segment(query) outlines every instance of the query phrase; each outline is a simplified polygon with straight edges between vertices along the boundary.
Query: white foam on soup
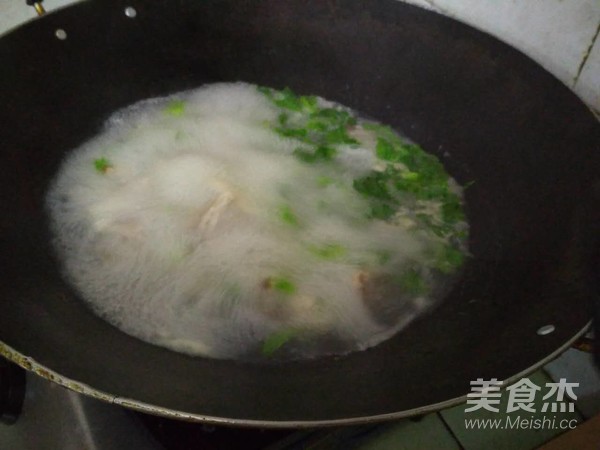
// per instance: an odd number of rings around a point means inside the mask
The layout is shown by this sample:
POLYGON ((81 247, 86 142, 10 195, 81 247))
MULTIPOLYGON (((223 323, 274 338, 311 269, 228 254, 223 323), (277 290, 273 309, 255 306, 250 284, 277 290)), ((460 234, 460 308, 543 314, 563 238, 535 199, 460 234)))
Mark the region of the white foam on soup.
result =
POLYGON ((371 170, 375 162, 372 149, 360 147, 341 150, 335 170, 326 165, 307 165, 291 155, 298 144, 275 133, 264 124, 277 120, 278 109, 252 85, 239 83, 209 85, 170 97, 141 102, 111 116, 103 132, 68 155, 47 197, 56 247, 64 266, 64 274, 84 299, 99 315, 135 337, 179 351, 218 358, 240 358, 259 354, 262 343, 279 330, 298 330, 309 336, 289 343, 292 356, 307 357, 364 349, 392 335, 432 302, 428 298, 404 299, 406 309, 387 324, 375 318, 366 304, 357 278, 376 265, 392 268, 424 257, 424 237, 383 221, 364 220, 369 204, 352 189, 352 179, 371 170), (333 174, 340 182, 326 185, 318 181, 333 174), (375 262, 383 251, 391 255, 388 262, 375 262), (323 258, 314 255, 329 250, 341 254, 323 258), (174 101, 180 101, 180 110, 166 111, 174 101))

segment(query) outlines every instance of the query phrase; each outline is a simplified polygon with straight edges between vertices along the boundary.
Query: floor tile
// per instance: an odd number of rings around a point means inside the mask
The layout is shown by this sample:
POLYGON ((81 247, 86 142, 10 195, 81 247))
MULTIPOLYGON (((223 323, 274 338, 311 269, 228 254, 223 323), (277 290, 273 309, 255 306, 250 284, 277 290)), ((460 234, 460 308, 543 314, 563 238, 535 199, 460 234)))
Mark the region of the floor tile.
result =
POLYGON ((593 355, 572 349, 564 353, 557 359, 545 366, 545 370, 553 380, 557 381, 561 378, 565 378, 570 381, 579 383, 579 387, 576 392, 578 398, 576 403, 577 409, 581 412, 584 417, 589 418, 600 413, 600 370, 594 366, 592 356, 593 355))
POLYGON ((437 413, 433 413, 417 419, 404 419, 388 423, 343 427, 306 430, 299 431, 271 446, 267 450, 421 450, 425 449, 448 450, 459 450, 460 447, 437 413))
POLYGON ((600 441, 600 414, 582 424, 577 429, 562 435, 537 449, 535 450, 564 450, 568 449, 579 450, 598 450, 600 441))
POLYGON ((461 405, 442 411, 440 414, 457 439, 465 450, 531 450, 568 430, 569 420, 572 427, 583 420, 581 416, 577 411, 572 413, 548 412, 541 412, 542 406, 542 397, 548 393, 549 389, 544 386, 548 382, 552 382, 551 378, 541 370, 528 377, 532 382, 542 388, 535 397, 535 413, 518 410, 507 414, 506 410, 508 395, 505 390, 501 395, 501 404, 497 413, 481 409, 471 412, 464 412, 469 405, 461 405), (466 421, 471 419, 494 420, 499 420, 499 429, 482 429, 467 429, 466 421), (543 429, 534 429, 534 425, 525 424, 522 430, 507 425, 507 419, 513 424, 519 418, 533 421, 547 419, 547 422, 543 429), (549 429, 553 419, 557 429, 549 429), (565 429, 560 429, 562 419, 564 424, 565 429))
POLYGON ((420 421, 403 420, 392 424, 382 426, 378 433, 371 436, 370 439, 353 448, 357 450, 420 450, 425 449, 448 450, 459 450, 460 447, 439 416, 436 413, 425 416, 420 421))

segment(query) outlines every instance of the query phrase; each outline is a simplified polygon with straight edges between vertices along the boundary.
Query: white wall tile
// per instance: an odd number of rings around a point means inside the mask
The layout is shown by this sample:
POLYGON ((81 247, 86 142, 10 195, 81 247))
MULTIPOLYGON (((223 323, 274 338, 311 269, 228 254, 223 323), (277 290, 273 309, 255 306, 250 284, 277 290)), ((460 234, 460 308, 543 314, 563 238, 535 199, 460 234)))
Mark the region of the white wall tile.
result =
POLYGON ((577 408, 586 418, 590 418, 599 413, 600 413, 600 371, 594 367, 592 355, 571 348, 544 368, 554 381, 557 381, 561 378, 566 378, 568 382, 576 382, 580 384, 574 391, 578 398, 576 404, 577 408))
POLYGON ((488 32, 500 38, 525 52, 556 75, 567 84, 572 86, 580 63, 595 33, 600 20, 600 2, 596 0, 425 0, 443 13, 488 32))
POLYGON ((586 63, 582 70, 577 82, 575 86, 575 90, 581 98, 587 101, 590 106, 595 109, 597 114, 600 114, 600 36, 597 36, 595 43, 589 55, 586 63))
MULTIPOLYGON (((26 5, 25 0, 0 0, 0 35, 22 23, 33 19, 37 17, 35 10, 31 7, 26 5)), ((50 12, 70 4, 75 3, 80 0, 45 0, 42 4, 47 11, 50 12)))
POLYGON ((570 87, 596 111, 600 111, 600 40, 594 45, 585 65, 581 66, 585 56, 597 35, 600 24, 600 0, 400 0, 437 11, 492 34, 524 52, 570 87))

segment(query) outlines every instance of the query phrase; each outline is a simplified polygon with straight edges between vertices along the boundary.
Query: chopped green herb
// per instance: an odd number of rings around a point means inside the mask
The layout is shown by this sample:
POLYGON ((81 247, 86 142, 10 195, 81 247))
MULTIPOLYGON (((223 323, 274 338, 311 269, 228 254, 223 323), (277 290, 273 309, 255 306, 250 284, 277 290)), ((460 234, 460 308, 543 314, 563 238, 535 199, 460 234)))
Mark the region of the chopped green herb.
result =
POLYGON ((315 112, 317 109, 317 97, 313 96, 302 96, 299 98, 302 109, 311 113, 315 112))
POLYGON ((400 174, 400 175, 404 180, 413 181, 419 180, 420 178, 420 174, 416 172, 409 171, 405 171, 400 174))
POLYGON ((296 157, 302 161, 308 163, 312 163, 322 161, 330 161, 334 158, 338 151, 334 148, 326 146, 320 146, 313 152, 299 148, 293 152, 296 157))
POLYGON ((350 137, 344 127, 340 127, 331 130, 327 132, 325 136, 325 140, 327 144, 358 144, 358 141, 355 139, 350 137))
POLYGON ((298 334, 298 329, 289 328, 277 331, 268 336, 264 341, 262 347, 262 354, 266 356, 271 356, 284 345, 292 339, 298 334))
POLYGON ((397 134, 391 127, 377 123, 369 122, 365 122, 367 123, 362 123, 362 127, 366 130, 370 131, 374 133, 376 137, 384 139, 388 141, 394 146, 404 146, 405 143, 397 134))
POLYGON ((373 202, 371 208, 370 215, 369 213, 369 218, 371 218, 383 220, 387 220, 391 218, 395 213, 396 209, 386 203, 380 202, 373 202))
POLYGON ((182 116, 185 111, 185 102, 181 100, 173 100, 169 102, 164 110, 165 113, 176 117, 182 116))
POLYGON ((303 128, 291 128, 279 127, 274 130, 279 134, 285 137, 298 138, 296 139, 304 140, 307 138, 308 134, 307 130, 303 128))
POLYGON ((294 111, 302 111, 302 104, 300 100, 296 95, 290 88, 286 87, 279 94, 272 97, 273 100, 276 105, 282 108, 287 109, 294 111))
POLYGON ((327 146, 320 146, 316 149, 315 154, 318 160, 324 160, 328 161, 333 159, 337 154, 337 150, 334 148, 327 146))
POLYGON ((336 108, 324 108, 317 111, 311 115, 311 118, 316 119, 314 118, 324 119, 331 124, 337 127, 340 126, 353 126, 357 123, 356 119, 348 112, 344 110, 336 108))
POLYGON ((373 171, 369 176, 354 180, 353 185, 354 189, 360 193, 368 197, 371 197, 382 200, 392 200, 388 185, 388 177, 385 173, 373 171))
POLYGON ((317 132, 324 132, 328 130, 328 125, 327 123, 317 119, 309 119, 305 126, 307 130, 309 130, 317 132))
POLYGON ((428 228, 435 234, 440 237, 445 237, 449 235, 454 229, 452 225, 445 223, 441 223, 435 220, 433 216, 426 214, 420 213, 415 215, 420 223, 424 225, 428 228))
POLYGON ((286 113, 280 113, 278 117, 278 121, 281 126, 285 126, 287 123, 289 119, 289 115, 286 113))
POLYGON ((444 221, 448 223, 456 223, 464 220, 464 213, 458 196, 454 194, 449 194, 447 200, 442 207, 442 216, 444 221))
POLYGON ((99 158, 94 160, 94 166, 96 170, 100 173, 104 174, 106 173, 108 169, 112 167, 112 165, 107 158, 103 157, 99 158))
POLYGON ((280 207, 279 212, 279 216, 282 221, 290 225, 296 226, 300 225, 297 217, 290 206, 289 205, 285 205, 280 207))
POLYGON ((407 150, 403 147, 396 145, 395 147, 389 140, 382 138, 377 138, 376 151, 377 158, 387 161, 393 162, 397 162, 401 161, 402 157, 407 155, 407 150))
MULTIPOLYGON (((266 88, 258 88, 264 95, 278 107, 286 111, 279 114, 277 121, 278 125, 273 129, 279 134, 288 138, 294 138, 306 143, 316 146, 353 145, 357 145, 358 141, 348 134, 348 128, 358 123, 351 113, 340 108, 330 107, 320 108, 318 98, 314 96, 297 96, 289 87, 281 91, 276 91, 266 88), (290 110, 294 116, 294 120, 290 121, 290 110)), ((318 157, 313 157, 302 154, 303 160, 310 162, 318 160, 318 157)))
POLYGON ((408 192, 414 194, 417 198, 421 198, 423 195, 423 185, 420 181, 418 177, 414 178, 408 177, 403 177, 401 173, 399 173, 394 175, 393 180, 394 180, 393 184, 395 188, 399 191, 404 192, 408 192))
POLYGON ((273 289, 282 293, 289 295, 296 293, 296 287, 294 283, 287 278, 279 277, 273 277, 268 279, 268 286, 273 289))
POLYGON ((428 292, 429 288, 426 282, 419 272, 413 269, 410 269, 405 272, 399 277, 398 281, 402 289, 411 295, 423 295, 428 292))
POLYGON ((450 245, 445 245, 441 250, 438 256, 435 267, 439 270, 444 273, 450 273, 454 271, 464 263, 465 256, 462 251, 450 245))
MULTIPOLYGON (((365 176, 352 181, 353 189, 365 197, 368 203, 366 218, 388 221, 394 217, 400 205, 412 206, 418 201, 435 202, 440 208, 441 215, 417 213, 416 218, 419 223, 438 237, 446 239, 454 237, 464 239, 467 232, 461 232, 457 225, 465 219, 460 197, 450 191, 449 176, 438 158, 426 152, 419 146, 411 143, 399 136, 391 127, 371 122, 361 122, 360 126, 371 133, 376 138, 375 153, 378 159, 386 163, 384 170, 373 170, 365 176)), ((295 139, 303 144, 292 153, 301 161, 310 164, 334 161, 341 146, 360 144, 349 133, 350 128, 357 124, 357 120, 350 111, 340 107, 321 107, 317 97, 296 95, 290 88, 279 91, 266 88, 258 88, 270 101, 281 109, 276 121, 272 121, 270 127, 277 133, 286 138, 295 139)), ((280 210, 281 219, 288 224, 297 225, 299 220, 288 206, 280 210)), ((322 257, 338 257, 336 250, 319 248, 312 251, 322 257)), ((334 183, 333 178, 322 176, 317 179, 317 186, 326 187, 334 183)), ((444 263, 438 263, 443 270, 451 270, 451 265, 460 263, 451 258, 444 263)), ((323 212, 331 207, 322 199, 317 206, 323 212)))
POLYGON ((258 86, 257 89, 259 92, 263 94, 269 98, 272 98, 273 94, 273 90, 267 87, 262 86, 258 86))

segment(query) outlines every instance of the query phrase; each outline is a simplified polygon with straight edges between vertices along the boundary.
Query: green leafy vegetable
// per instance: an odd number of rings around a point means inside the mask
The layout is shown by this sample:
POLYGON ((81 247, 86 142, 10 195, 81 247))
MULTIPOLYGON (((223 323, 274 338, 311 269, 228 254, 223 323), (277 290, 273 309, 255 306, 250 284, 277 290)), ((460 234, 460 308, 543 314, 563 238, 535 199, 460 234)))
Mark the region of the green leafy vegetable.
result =
POLYGON ((262 354, 266 356, 271 356, 284 345, 292 339, 298 334, 298 330, 293 328, 288 328, 277 331, 268 336, 264 341, 262 347, 262 354))
POLYGON ((385 173, 374 171, 369 176, 354 180, 353 185, 354 189, 360 193, 368 197, 371 197, 382 200, 391 200, 392 196, 390 193, 388 185, 388 178, 385 173))
POLYGON ((181 100, 173 100, 169 102, 164 110, 165 113, 172 116, 178 117, 183 115, 185 111, 185 102, 181 100))
POLYGON ((404 143, 399 137, 394 130, 390 127, 382 124, 371 122, 366 122, 361 125, 366 130, 373 132, 377 137, 382 138, 387 140, 394 145, 401 145, 404 143))
POLYGON ((422 295, 426 294, 430 290, 426 282, 420 273, 413 269, 410 269, 405 272, 399 277, 398 281, 402 289, 408 293, 412 295, 422 295))
POLYGON ((317 109, 317 98, 314 96, 300 96, 299 99, 302 110, 304 110, 310 112, 315 112, 317 109))
POLYGON ((445 202, 442 207, 442 216, 444 221, 448 223, 455 223, 465 220, 464 214, 460 200, 458 196, 454 194, 449 194, 445 202))
POLYGON ((387 220, 391 218, 395 214, 396 210, 395 208, 391 206, 387 203, 381 202, 372 202, 371 210, 370 211, 369 218, 371 218, 383 220, 387 220))
POLYGON ((99 158, 94 160, 94 166, 96 170, 100 173, 105 174, 109 168, 112 168, 112 165, 107 158, 103 157, 99 158))
POLYGON ((402 171, 400 175, 401 178, 408 181, 418 181, 421 177, 420 173, 409 171, 402 171))
POLYGON ((267 280, 268 287, 285 294, 288 295, 294 294, 296 291, 296 286, 292 281, 287 278, 281 277, 272 277, 267 280))
POLYGON ((302 103, 299 98, 292 90, 287 87, 279 93, 279 95, 274 96, 273 100, 276 105, 283 108, 295 111, 302 111, 302 103))
MULTIPOLYGON (((318 98, 314 96, 298 96, 289 88, 279 91, 266 88, 259 88, 259 92, 263 93, 274 105, 284 110, 278 115, 277 125, 273 127, 274 131, 287 138, 293 138, 317 147, 323 147, 341 145, 357 145, 358 141, 348 134, 348 128, 357 124, 356 118, 341 108, 327 107, 323 108, 319 106, 318 98)), ((302 159, 306 162, 315 162, 321 158, 309 157, 302 159)))
POLYGON ((439 270, 444 273, 450 273, 454 271, 464 263, 465 256, 463 252, 451 245, 445 245, 441 250, 438 255, 435 267, 439 270))
POLYGON ((389 140, 382 138, 377 138, 376 151, 377 158, 387 161, 393 162, 397 162, 401 161, 403 157, 407 156, 407 150, 403 147, 399 145, 393 145, 389 140))
POLYGON ((287 123, 289 119, 289 115, 286 113, 280 113, 278 116, 278 122, 281 126, 285 126, 287 123))
POLYGON ((334 108, 329 107, 318 110, 310 116, 313 119, 323 119, 327 122, 333 124, 337 126, 354 126, 357 122, 356 118, 352 116, 349 112, 339 108, 334 108))
POLYGON ((279 216, 282 221, 290 225, 296 226, 300 225, 297 217, 290 206, 289 205, 285 205, 280 207, 279 212, 279 216))
POLYGON ((330 161, 334 158, 337 153, 337 149, 327 146, 319 146, 312 152, 308 150, 300 148, 297 149, 293 152, 296 157, 302 161, 308 163, 312 163, 322 161, 326 162, 330 161))
POLYGON ((279 127, 274 130, 282 136, 287 137, 294 138, 298 139, 302 141, 306 140, 308 133, 307 129, 299 128, 293 128, 279 127))
POLYGON ((350 137, 347 132, 346 128, 342 127, 338 127, 330 130, 326 132, 324 139, 327 144, 358 144, 358 141, 355 139, 350 137))
MULTIPOLYGON (((444 272, 451 272, 462 264, 462 251, 447 244, 452 239, 464 239, 467 233, 460 225, 465 219, 461 198, 452 192, 448 175, 439 159, 398 135, 391 127, 372 122, 361 122, 359 126, 372 134, 376 141, 374 152, 381 166, 352 181, 352 186, 367 202, 366 218, 387 221, 395 220, 396 214, 401 208, 412 212, 407 218, 421 225, 420 230, 424 229, 444 240, 446 246, 431 261, 431 265, 444 272)), ((341 147, 360 144, 352 135, 351 130, 358 122, 351 112, 341 107, 321 105, 317 97, 296 95, 290 88, 279 91, 267 88, 259 88, 261 92, 280 110, 277 120, 271 121, 270 128, 284 138, 293 139, 302 144, 292 154, 306 164, 334 163, 341 147)), ((344 255, 344 249, 333 244, 329 246, 310 248, 312 253, 323 259, 336 259, 344 255)), ((280 209, 280 217, 287 224, 298 226, 298 218, 288 205, 280 209)), ((321 176, 317 178, 317 186, 326 187, 336 182, 331 177, 321 176)), ((410 289, 417 290, 419 286, 414 274, 408 274, 406 282, 410 289)), ((325 199, 321 199, 317 206, 320 211, 327 211, 331 208, 325 199)))

